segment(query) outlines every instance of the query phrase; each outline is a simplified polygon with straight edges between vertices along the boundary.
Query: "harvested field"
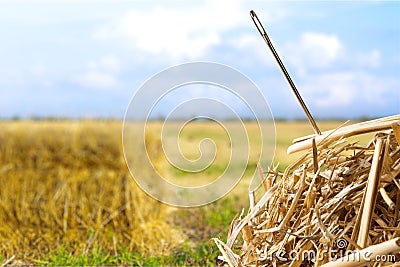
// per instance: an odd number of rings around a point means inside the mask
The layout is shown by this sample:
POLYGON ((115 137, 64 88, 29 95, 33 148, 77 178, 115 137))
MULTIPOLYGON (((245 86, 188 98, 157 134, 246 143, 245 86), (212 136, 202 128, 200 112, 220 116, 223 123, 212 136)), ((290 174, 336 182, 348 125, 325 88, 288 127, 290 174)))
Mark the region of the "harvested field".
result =
POLYGON ((144 255, 158 255, 171 250, 179 245, 183 238, 179 233, 168 225, 165 219, 167 210, 165 206, 147 196, 136 186, 127 170, 121 150, 120 138, 121 124, 116 122, 2 122, 0 128, 0 253, 4 260, 14 256, 18 259, 26 260, 39 259, 41 255, 55 251, 60 247, 66 250, 70 256, 90 254, 93 250, 100 249, 112 254, 117 253, 122 249, 144 255))
MULTIPOLYGON (((12 264, 64 265, 181 265, 185 264, 206 265, 214 265, 218 250, 216 246, 210 248, 209 239, 216 236, 225 240, 230 221, 239 215, 242 208, 248 208, 248 202, 245 197, 250 178, 247 174, 241 183, 227 197, 208 206, 195 209, 173 209, 150 198, 139 189, 131 178, 123 158, 121 142, 121 123, 109 121, 15 121, 0 123, 0 265, 10 259, 12 264)), ((307 122, 277 122, 277 142, 276 161, 281 163, 278 170, 282 170, 299 155, 286 155, 286 150, 292 138, 313 133, 307 122)), ((320 128, 326 130, 339 126, 341 122, 319 122, 320 128)), ((190 131, 182 137, 184 145, 193 145, 193 133, 190 131)), ((161 151, 156 149, 160 141, 156 139, 150 144, 155 158, 161 151)), ((164 162, 160 159, 160 170, 173 174, 171 169, 164 167, 164 162)), ((155 135, 162 124, 155 122, 151 126, 155 135)), ((218 142, 223 141, 216 134, 212 138, 218 142)), ((372 136, 362 137, 364 145, 372 136)), ((250 135, 256 127, 249 125, 250 135)), ((250 164, 254 165, 258 163, 252 157, 250 164)), ((210 174, 214 174, 219 170, 209 169, 210 174)), ((224 145, 219 153, 224 154, 224 145)))

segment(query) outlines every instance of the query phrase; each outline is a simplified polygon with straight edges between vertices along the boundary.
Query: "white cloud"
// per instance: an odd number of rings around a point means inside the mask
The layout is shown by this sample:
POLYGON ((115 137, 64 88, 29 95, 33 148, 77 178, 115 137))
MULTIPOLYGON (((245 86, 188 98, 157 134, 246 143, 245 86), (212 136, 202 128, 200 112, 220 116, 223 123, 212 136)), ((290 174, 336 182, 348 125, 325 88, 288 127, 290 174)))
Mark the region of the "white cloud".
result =
POLYGON ((326 109, 334 109, 353 106, 358 107, 367 105, 370 105, 372 109, 377 105, 384 105, 387 100, 385 95, 389 92, 394 92, 397 84, 395 80, 388 78, 376 76, 372 74, 363 72, 337 72, 335 73, 310 76, 300 86, 306 98, 310 100, 316 107, 326 109))
POLYGON ((34 64, 31 68, 31 73, 35 76, 40 77, 44 76, 47 72, 47 69, 45 65, 41 63, 38 63, 34 64))
POLYGON ((302 86, 307 98, 311 100, 317 107, 324 108, 331 108, 345 106, 351 103, 355 97, 358 90, 354 81, 356 77, 351 73, 335 73, 331 74, 326 74, 318 76, 314 76, 312 80, 307 81, 306 85, 302 86))
POLYGON ((120 68, 120 66, 119 62, 117 58, 113 56, 105 56, 107 57, 103 57, 100 62, 100 67, 108 71, 114 72, 118 72, 120 68))
POLYGON ((83 75, 80 75, 76 80, 79 84, 84 86, 87 87, 97 89, 105 89, 114 88, 116 87, 118 83, 114 76, 110 74, 104 72, 96 71, 93 70, 88 72, 83 75))
POLYGON ((332 34, 319 33, 313 32, 306 32, 301 35, 299 40, 290 43, 285 46, 283 50, 289 63, 301 69, 309 67, 326 67, 330 65, 340 58, 341 54, 343 51, 343 46, 341 42, 337 36, 332 34))
POLYGON ((156 55, 164 54, 174 59, 185 57, 191 58, 203 55, 210 46, 220 43, 219 31, 224 28, 230 26, 229 24, 219 23, 215 13, 211 13, 213 9, 200 8, 202 9, 186 8, 179 9, 166 7, 158 7, 149 11, 139 10, 129 10, 117 21, 112 25, 104 28, 97 32, 96 36, 101 39, 120 38, 127 41, 135 48, 148 53, 156 55))
MULTIPOLYGON (((150 9, 144 9, 140 10, 134 9, 128 10, 115 21, 97 30, 94 35, 96 39, 105 40, 113 40, 118 39, 136 50, 154 55, 162 56, 170 60, 192 59, 199 58, 206 54, 209 49, 226 41, 222 35, 230 30, 234 30, 251 25, 250 16, 246 6, 247 2, 240 0, 226 1, 220 1, 208 0, 195 5, 179 2, 179 7, 174 3, 154 6, 150 9)), ((270 22, 282 19, 287 13, 280 8, 279 11, 266 15, 270 22)))
POLYGON ((260 63, 269 67, 276 67, 276 64, 273 58, 265 44, 261 36, 256 32, 252 33, 254 34, 249 34, 245 33, 238 37, 230 40, 230 45, 236 50, 234 55, 237 61, 239 59, 242 66, 250 67, 260 63), (256 63, 255 60, 259 60, 261 62, 256 63))
POLYGON ((366 53, 361 53, 357 55, 356 54, 355 60, 357 64, 358 65, 362 67, 369 67, 376 68, 380 67, 381 63, 381 54, 379 50, 375 49, 371 51, 366 53))
POLYGON ((110 55, 103 57, 97 61, 93 60, 89 61, 88 66, 89 69, 94 70, 101 70, 114 73, 118 72, 120 69, 120 65, 118 60, 115 56, 110 55))
POLYGON ((51 74, 50 74, 48 69, 47 66, 42 63, 35 63, 29 70, 29 71, 32 76, 32 81, 34 81, 38 83, 39 85, 47 87, 50 87, 54 85, 54 83, 52 80, 51 74))
POLYGON ((251 47, 260 42, 261 41, 262 41, 261 37, 255 34, 245 34, 243 35, 238 37, 231 41, 232 45, 237 48, 244 48, 251 47))
POLYGON ((120 69, 120 65, 118 59, 115 57, 110 55, 101 58, 98 60, 92 60, 88 62, 86 72, 83 74, 75 76, 73 80, 82 86, 95 89, 109 89, 116 88, 119 83, 116 77, 117 74, 120 69))

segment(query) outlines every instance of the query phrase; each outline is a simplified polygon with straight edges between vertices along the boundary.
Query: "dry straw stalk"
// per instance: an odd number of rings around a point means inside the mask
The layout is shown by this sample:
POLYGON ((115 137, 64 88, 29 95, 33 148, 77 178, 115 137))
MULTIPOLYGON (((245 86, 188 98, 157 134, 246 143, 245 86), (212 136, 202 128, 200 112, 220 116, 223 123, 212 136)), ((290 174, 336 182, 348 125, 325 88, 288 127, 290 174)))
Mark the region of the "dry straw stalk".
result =
MULTIPOLYGON (((269 169, 263 182, 267 191, 255 202, 260 192, 251 195, 251 205, 247 215, 241 216, 232 222, 231 229, 226 242, 214 239, 222 253, 221 258, 231 266, 346 266, 334 258, 344 260, 366 251, 371 252, 373 257, 384 256, 388 259, 399 261, 400 211, 400 115, 388 117, 343 127, 323 133, 319 136, 314 135, 297 139, 287 151, 292 152, 306 150, 304 155, 294 162, 283 173, 269 169), (345 138, 373 131, 377 132, 368 145, 362 146, 355 142, 351 143, 345 138)), ((349 266, 366 265, 359 260, 345 263, 349 266)), ((374 266, 382 266, 388 262, 376 262, 374 266)))

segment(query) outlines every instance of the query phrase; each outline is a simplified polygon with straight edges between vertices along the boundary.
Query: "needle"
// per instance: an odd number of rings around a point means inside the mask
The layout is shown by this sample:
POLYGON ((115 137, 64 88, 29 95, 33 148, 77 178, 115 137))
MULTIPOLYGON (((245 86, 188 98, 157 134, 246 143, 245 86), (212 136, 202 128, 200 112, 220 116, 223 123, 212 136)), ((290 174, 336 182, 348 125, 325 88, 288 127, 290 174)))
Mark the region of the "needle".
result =
POLYGON ((318 127, 315 121, 307 107, 296 87, 284 65, 276 51, 271 41, 256 14, 252 9, 250 12, 251 17, 259 32, 270 49, 277 62, 281 69, 285 77, 292 89, 302 108, 306 114, 316 134, 321 135, 321 132, 318 127))

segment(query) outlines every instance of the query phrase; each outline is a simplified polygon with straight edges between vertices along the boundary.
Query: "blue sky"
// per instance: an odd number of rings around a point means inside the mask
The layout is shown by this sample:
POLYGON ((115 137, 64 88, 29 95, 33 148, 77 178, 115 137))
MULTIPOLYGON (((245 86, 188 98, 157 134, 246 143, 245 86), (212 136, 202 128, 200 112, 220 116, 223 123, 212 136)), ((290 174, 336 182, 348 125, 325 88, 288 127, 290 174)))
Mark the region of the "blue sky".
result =
MULTIPOLYGON (((313 114, 319 118, 339 117, 344 118, 385 116, 400 112, 400 2, 370 1, 345 2, 255 1, 118 1, 1 1, 0 30, 0 117, 20 116, 107 117, 122 118, 133 94, 148 78, 170 66, 191 61, 210 61, 228 65, 240 71, 256 83, 263 93, 276 117, 299 118, 305 117, 267 48, 255 28, 249 16, 250 9, 254 9, 263 23, 283 61, 313 114)), ((174 109, 166 105, 162 110, 174 109)), ((181 98, 186 98, 183 91, 181 98)))

